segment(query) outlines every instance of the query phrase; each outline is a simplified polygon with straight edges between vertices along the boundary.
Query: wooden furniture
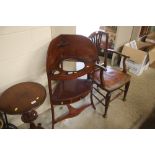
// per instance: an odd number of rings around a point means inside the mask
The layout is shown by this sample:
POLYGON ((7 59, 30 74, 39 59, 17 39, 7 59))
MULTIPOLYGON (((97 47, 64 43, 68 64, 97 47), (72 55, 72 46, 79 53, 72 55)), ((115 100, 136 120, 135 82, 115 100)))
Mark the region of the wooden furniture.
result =
POLYGON ((0 129, 4 128, 4 121, 1 111, 0 114, 0 129))
POLYGON ((140 37, 144 36, 149 34, 151 29, 151 26, 141 26, 141 28, 139 36, 140 37))
MULTIPOLYGON (((130 83, 130 76, 131 75, 127 74, 126 68, 125 61, 128 57, 129 56, 126 56, 113 50, 107 48, 108 46, 108 34, 104 32, 102 32, 102 36, 104 39, 104 43, 103 41, 101 45, 100 43, 100 48, 103 50, 104 54, 104 63, 98 64, 97 67, 94 72, 92 77, 91 78, 93 79, 93 83, 98 87, 94 87, 94 92, 96 91, 98 94, 97 96, 95 93, 90 94, 93 96, 91 96, 92 98, 94 97, 101 103, 105 106, 105 111, 103 116, 106 117, 106 116, 110 101, 112 101, 113 100, 124 92, 124 95, 123 100, 125 100, 128 90, 130 83), (117 54, 123 57, 124 57, 123 62, 123 71, 121 71, 118 69, 111 67, 107 65, 107 53, 109 52, 115 53, 117 54), (118 89, 119 91, 112 99, 111 96, 114 93, 112 92, 117 92, 118 89), (101 91, 97 88, 101 88, 101 90, 105 91, 105 96, 101 91), (100 95, 104 98, 100 99, 99 99, 98 95, 100 95), (125 87, 123 90, 122 87, 125 87)), ((93 43, 93 40, 92 41, 93 43)))
POLYGON ((109 40, 108 38, 109 48, 114 49, 115 45, 116 38, 117 32, 117 28, 119 27, 115 26, 100 26, 99 30, 100 28, 100 30, 105 32, 109 34, 109 40))
MULTIPOLYGON (((32 82, 24 82, 15 85, 9 88, 5 91, 4 91, 0 97, 0 111, 4 112, 4 113, 12 115, 20 114, 22 115, 21 118, 24 123, 30 123, 30 128, 42 128, 40 123, 38 126, 35 126, 35 124, 33 122, 38 116, 36 111, 34 110, 38 107, 43 103, 46 97, 46 91, 44 87, 41 84, 32 82)), ((5 128, 11 128, 8 126, 10 126, 7 120, 6 114, 5 116, 6 123, 7 127, 5 128)))
POLYGON ((85 78, 87 79, 81 79, 82 76, 91 74, 94 69, 95 65, 95 63, 97 60, 97 51, 93 43, 87 38, 83 36, 77 35, 60 35, 51 41, 51 42, 48 49, 47 58, 46 69, 47 73, 49 90, 51 107, 52 115, 52 128, 54 128, 55 123, 56 123, 65 119, 73 117, 79 114, 87 107, 91 105, 95 109, 92 100, 90 104, 84 104, 82 107, 78 108, 74 108, 71 104, 77 101, 78 101, 88 95, 92 90, 92 83, 91 79, 85 78), (55 118, 55 114, 54 107, 57 105, 67 106, 68 110, 68 113, 63 116, 61 116, 57 118, 55 118), (64 64, 73 62, 72 63, 71 67, 76 68, 76 62, 80 62, 83 63, 83 68, 82 68, 78 70, 70 68, 71 69, 66 69, 67 65, 64 64))
MULTIPOLYGON (((102 51, 101 44, 101 43, 105 43, 104 40, 106 38, 103 38, 104 32, 102 31, 97 31, 93 32, 92 34, 90 34, 89 38, 95 45, 97 49, 98 53, 99 56, 103 56, 104 52, 102 51)), ((108 43, 107 43, 103 45, 102 46, 108 46, 108 43)))
MULTIPOLYGON (((114 46, 113 44, 114 43, 110 41, 109 43, 107 39, 107 44, 106 42, 106 38, 104 38, 104 33, 106 32, 102 31, 98 30, 100 31, 96 31, 92 33, 89 37, 89 38, 95 45, 97 49, 99 57, 100 56, 104 56, 105 53, 104 52, 102 47, 106 48, 110 48, 114 46)), ((112 57, 112 53, 107 53, 107 57, 111 59, 112 57)))
POLYGON ((2 115, 3 125, 3 129, 17 129, 17 127, 15 125, 8 122, 7 115, 4 111, 2 115))

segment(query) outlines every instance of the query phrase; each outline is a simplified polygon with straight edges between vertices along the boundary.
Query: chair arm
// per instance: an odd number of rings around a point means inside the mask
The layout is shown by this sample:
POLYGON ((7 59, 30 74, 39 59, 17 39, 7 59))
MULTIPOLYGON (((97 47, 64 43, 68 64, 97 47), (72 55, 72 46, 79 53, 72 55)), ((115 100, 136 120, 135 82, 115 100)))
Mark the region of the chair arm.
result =
POLYGON ((112 52, 117 54, 126 58, 131 58, 128 56, 123 54, 112 49, 107 49, 108 52, 112 52))
POLYGON ((127 73, 126 64, 125 62, 127 58, 128 60, 130 57, 119 52, 115 51, 112 49, 108 49, 106 50, 117 54, 121 56, 122 58, 123 56, 123 72, 126 73, 127 73))
POLYGON ((97 68, 99 68, 103 70, 104 71, 108 70, 105 68, 107 67, 102 66, 105 64, 103 63, 101 64, 95 64, 97 68))
MULTIPOLYGON (((104 65, 104 63, 100 64, 96 64, 97 69, 96 67, 95 72, 99 70, 100 70, 100 82, 102 83, 100 83, 103 87, 104 85, 104 76, 103 75, 104 71, 107 71, 106 67, 102 65, 104 65)), ((94 77, 93 76, 93 78, 94 78, 94 77)))

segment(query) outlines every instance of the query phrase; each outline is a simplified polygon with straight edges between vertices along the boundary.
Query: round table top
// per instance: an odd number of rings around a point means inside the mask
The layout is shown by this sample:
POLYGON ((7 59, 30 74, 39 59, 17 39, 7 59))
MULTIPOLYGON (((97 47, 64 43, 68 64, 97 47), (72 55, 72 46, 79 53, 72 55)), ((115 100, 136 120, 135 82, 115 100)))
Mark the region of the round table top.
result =
POLYGON ((27 112, 32 109, 36 108, 41 105, 44 101, 46 97, 46 91, 44 87, 41 84, 33 82, 24 82, 22 83, 16 84, 4 91, 0 97, 0 110, 8 114, 21 114, 25 112, 27 112))

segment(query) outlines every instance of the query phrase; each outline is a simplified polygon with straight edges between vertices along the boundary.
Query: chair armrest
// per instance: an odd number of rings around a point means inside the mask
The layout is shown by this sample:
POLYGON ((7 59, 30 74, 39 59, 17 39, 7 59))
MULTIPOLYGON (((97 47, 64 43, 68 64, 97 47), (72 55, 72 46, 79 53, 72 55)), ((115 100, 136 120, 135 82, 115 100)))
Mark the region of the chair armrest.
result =
POLYGON ((112 49, 107 49, 108 52, 112 52, 117 54, 126 58, 131 58, 128 56, 123 54, 112 49))
POLYGON ((104 71, 108 70, 105 68, 107 67, 102 66, 105 64, 104 63, 100 64, 95 64, 97 68, 98 71, 98 68, 103 70, 104 71))
POLYGON ((121 56, 122 58, 123 56, 123 72, 126 73, 127 73, 126 64, 125 62, 127 58, 128 60, 130 57, 119 52, 115 51, 112 49, 108 49, 106 50, 117 54, 121 56))

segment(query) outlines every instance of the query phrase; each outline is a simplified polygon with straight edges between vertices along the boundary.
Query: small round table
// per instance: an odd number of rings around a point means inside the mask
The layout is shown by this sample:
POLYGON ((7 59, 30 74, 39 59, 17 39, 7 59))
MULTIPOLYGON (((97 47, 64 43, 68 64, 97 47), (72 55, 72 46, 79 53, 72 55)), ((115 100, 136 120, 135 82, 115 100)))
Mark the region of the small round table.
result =
POLYGON ((4 112, 5 116, 6 124, 7 128, 13 128, 11 124, 8 123, 7 119, 6 114, 17 115, 15 114, 20 114, 22 115, 21 118, 24 123, 30 123, 30 128, 42 128, 40 122, 37 127, 33 122, 38 116, 36 111, 34 110, 38 107, 43 103, 46 97, 46 91, 44 87, 41 84, 33 82, 22 82, 24 83, 20 83, 13 86, 4 91, 0 97, 0 111, 4 112))

